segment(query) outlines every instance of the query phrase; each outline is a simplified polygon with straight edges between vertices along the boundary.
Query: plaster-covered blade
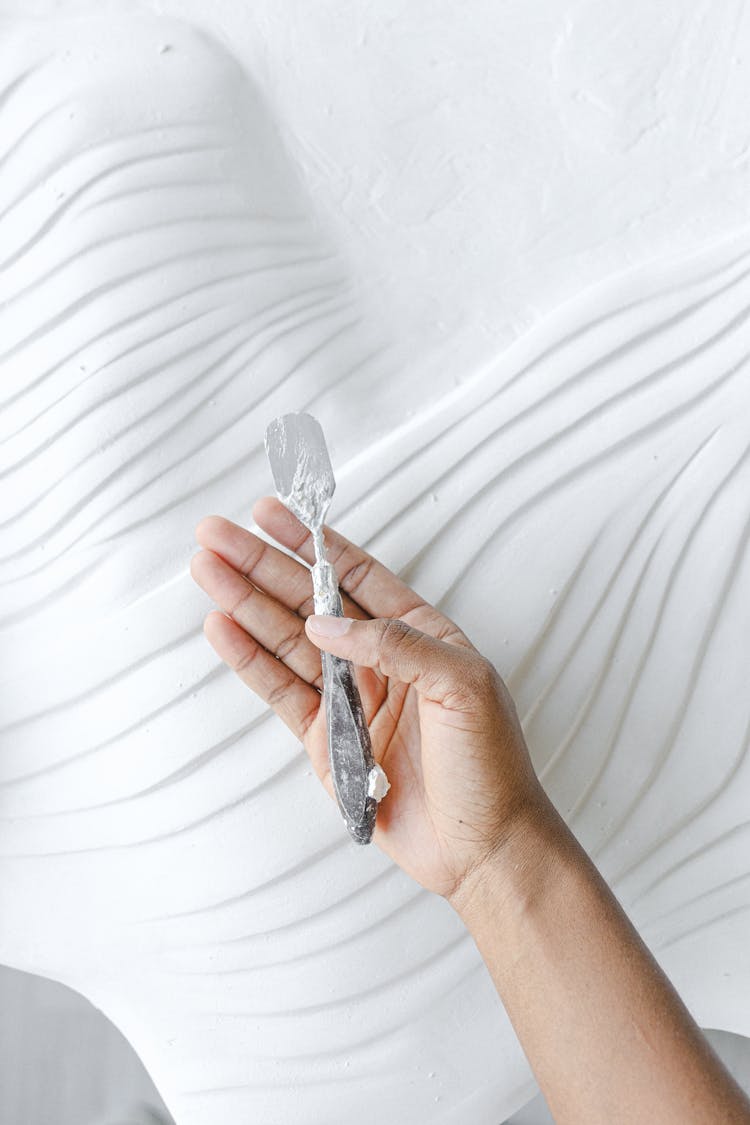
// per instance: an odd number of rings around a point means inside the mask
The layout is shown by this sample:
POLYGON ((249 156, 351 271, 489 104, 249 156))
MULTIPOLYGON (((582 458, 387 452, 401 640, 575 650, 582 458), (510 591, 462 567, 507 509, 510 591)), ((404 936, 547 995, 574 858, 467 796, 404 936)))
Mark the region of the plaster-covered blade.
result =
POLYGON ((322 428, 319 422, 309 413, 293 412, 275 418, 266 429, 265 444, 277 493, 282 502, 310 529, 319 528, 323 522, 335 489, 335 480, 322 428))

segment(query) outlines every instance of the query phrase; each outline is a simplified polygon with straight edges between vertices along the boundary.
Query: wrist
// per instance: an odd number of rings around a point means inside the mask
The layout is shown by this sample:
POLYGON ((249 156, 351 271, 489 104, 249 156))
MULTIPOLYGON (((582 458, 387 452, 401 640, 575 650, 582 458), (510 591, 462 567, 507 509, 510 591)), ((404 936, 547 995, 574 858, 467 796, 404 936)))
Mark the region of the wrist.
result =
POLYGON ((527 910, 540 893, 557 857, 577 847, 574 837, 546 794, 542 793, 537 801, 528 806, 507 824, 504 832, 490 852, 468 872, 447 899, 471 933, 488 915, 508 917, 527 910))

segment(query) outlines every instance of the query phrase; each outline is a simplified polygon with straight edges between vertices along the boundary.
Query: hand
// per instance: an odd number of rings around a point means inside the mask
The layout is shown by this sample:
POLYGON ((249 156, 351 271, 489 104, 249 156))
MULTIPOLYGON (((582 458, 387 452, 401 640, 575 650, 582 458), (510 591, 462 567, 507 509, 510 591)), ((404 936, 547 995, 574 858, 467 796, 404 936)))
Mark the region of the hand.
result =
MULTIPOLYGON (((332 798, 334 794, 328 763, 325 711, 322 701, 321 647, 354 662, 375 758, 386 772, 392 788, 379 806, 374 842, 420 884, 452 901, 468 876, 476 873, 533 811, 547 802, 530 760, 515 708, 501 677, 457 626, 371 556, 326 526, 326 550, 340 582, 345 617, 351 621, 346 631, 333 637, 314 631, 314 612, 309 568, 223 517, 210 516, 200 522, 195 533, 203 549, 192 558, 191 575, 222 609, 207 616, 204 633, 219 655, 255 693, 268 702, 304 745, 314 769, 332 798)), ((279 501, 269 497, 257 502, 252 513, 258 525, 271 537, 311 565, 315 561, 310 533, 279 501)))

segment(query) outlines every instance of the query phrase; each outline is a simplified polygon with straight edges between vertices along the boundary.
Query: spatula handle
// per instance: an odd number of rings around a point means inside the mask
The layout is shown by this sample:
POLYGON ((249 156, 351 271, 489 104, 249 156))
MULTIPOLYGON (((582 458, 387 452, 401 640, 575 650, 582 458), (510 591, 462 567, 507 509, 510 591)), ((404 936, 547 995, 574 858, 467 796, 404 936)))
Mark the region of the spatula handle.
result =
POLYGON ((329 758, 335 794, 349 833, 358 844, 366 844, 371 841, 377 812, 377 801, 368 795, 368 775, 374 764, 369 734, 351 662, 323 651, 324 696, 328 734, 329 758))
MULTIPOLYGON (((368 795, 368 775, 374 765, 369 734, 352 662, 322 650, 322 663, 328 739, 329 760, 335 795, 350 835, 357 843, 366 844, 371 841, 377 813, 377 801, 368 795)), ((316 564, 313 570, 315 612, 343 616, 343 609, 333 569, 328 562, 316 564)))

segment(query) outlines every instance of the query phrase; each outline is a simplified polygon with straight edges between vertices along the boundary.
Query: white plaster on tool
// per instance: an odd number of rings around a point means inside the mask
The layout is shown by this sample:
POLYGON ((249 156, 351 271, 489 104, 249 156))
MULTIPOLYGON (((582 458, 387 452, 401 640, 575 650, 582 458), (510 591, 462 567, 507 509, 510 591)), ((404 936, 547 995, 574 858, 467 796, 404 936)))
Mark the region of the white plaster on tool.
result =
POLYGON ((749 1034, 747 591, 750 241, 737 227, 748 222, 748 13, 740 5, 667 6, 654 27, 652 4, 473 1, 449 8, 418 0, 395 11, 356 0, 327 7, 279 0, 162 0, 197 26, 116 4, 95 8, 3 2, 0 44, 0 328, 2 408, 0 959, 72 984, 110 1015, 139 1051, 180 1125, 398 1120, 495 1125, 533 1092, 530 1072, 474 946, 446 904, 415 886, 379 853, 342 840, 338 815, 292 737, 217 661, 200 632, 206 601, 187 576, 194 522, 215 510, 247 523, 253 480, 267 488, 262 431, 274 413, 310 408, 336 440, 338 523, 454 617, 510 681, 544 782, 701 1021, 749 1034), (648 267, 590 288, 626 264, 648 267))
POLYGON ((368 795, 375 798, 376 801, 380 802, 390 789, 390 784, 384 770, 377 762, 370 771, 368 775, 368 795))

